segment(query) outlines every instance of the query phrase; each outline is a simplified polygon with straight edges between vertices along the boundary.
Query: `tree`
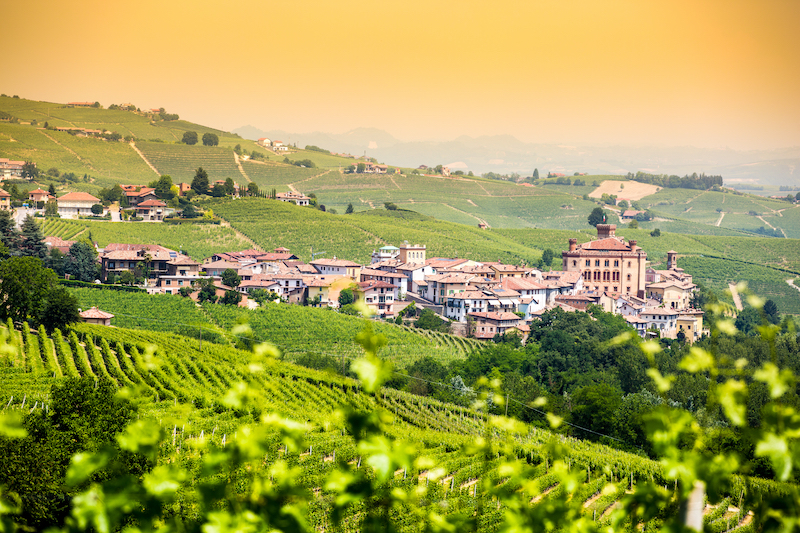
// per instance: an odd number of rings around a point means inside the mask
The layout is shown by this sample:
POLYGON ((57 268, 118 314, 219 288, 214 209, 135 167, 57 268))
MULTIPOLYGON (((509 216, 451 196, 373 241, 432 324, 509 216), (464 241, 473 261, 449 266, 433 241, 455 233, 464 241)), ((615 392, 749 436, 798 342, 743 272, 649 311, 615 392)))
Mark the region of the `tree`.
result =
POLYGON ((657 228, 652 231, 651 231, 650 235, 653 237, 659 237, 661 236, 661 232, 659 228, 657 228))
POLYGON ((768 322, 772 324, 776 324, 780 323, 780 316, 778 308, 776 304, 773 300, 769 299, 765 303, 762 309, 768 322))
POLYGON ((353 292, 351 288, 346 288, 341 291, 339 295, 338 300, 340 306, 344 306, 350 304, 351 304, 355 301, 355 297, 353 292))
POLYGON ((390 210, 397 210, 398 208, 396 204, 391 202, 385 202, 384 205, 385 209, 390 210))
POLYGON ((45 205, 44 213, 45 217, 59 217, 58 208, 58 204, 56 200, 49 200, 45 205))
POLYGON ((554 257, 554 251, 548 248, 543 251, 542 258, 542 263, 546 266, 550 266, 552 262, 554 257))
POLYGON ((198 302, 202 303, 206 301, 213 303, 217 302, 216 287, 212 278, 202 278, 195 283, 200 289, 198 295, 198 302))
POLYGON ((222 279, 222 283, 230 287, 235 288, 242 282, 241 278, 234 269, 230 268, 224 270, 221 277, 222 279))
POLYGON ((595 207, 592 211, 588 217, 588 221, 589 225, 595 227, 599 224, 605 223, 606 219, 606 214, 604 210, 600 207, 595 207))
POLYGON ((46 267, 52 270, 60 277, 64 275, 66 271, 66 257, 57 247, 52 247, 46 261, 46 267))
POLYGON ((48 191, 49 194, 54 197, 57 195, 55 186, 52 182, 49 186, 48 191))
POLYGON ((252 182, 248 184, 247 189, 248 195, 253 196, 257 196, 259 192, 259 188, 258 188, 257 184, 256 184, 252 182))
POLYGON ((13 217, 10 211, 6 210, 0 210, 0 239, 9 252, 13 252, 16 251, 17 244, 20 237, 13 217))
POLYGON ((195 175, 191 184, 191 189, 197 193, 195 194, 201 195, 208 194, 209 186, 209 178, 207 172, 200 166, 196 171, 195 175))
POLYGON ((241 302, 242 298, 242 294, 237 291, 233 290, 227 290, 223 296, 220 300, 220 303, 226 305, 237 305, 241 302))
POLYGON ((197 144, 198 140, 198 136, 197 132, 192 131, 188 131, 183 133, 182 143, 189 145, 193 145, 197 144))
POLYGON ((533 179, 539 179, 539 173, 538 168, 535 168, 532 175, 533 179))
POLYGON ((135 277, 134 273, 129 270, 125 270, 119 274, 119 282, 124 285, 132 286, 135 282, 135 277))
POLYGON ((51 270, 44 267, 41 260, 37 257, 12 257, 0 263, 0 320, 6 320, 10 318, 16 322, 23 322, 31 318, 36 324, 44 314, 48 294, 58 283, 55 273, 51 270))
POLYGON ((98 203, 91 206, 91 212, 95 215, 100 215, 103 213, 104 209, 103 205, 98 203))
POLYGON ((345 212, 345 214, 350 214, 354 213, 354 208, 352 203, 349 203, 345 212))
POLYGON ((97 277, 97 272, 98 266, 96 262, 96 251, 93 245, 86 241, 79 241, 70 246, 67 267, 67 272, 74 278, 80 281, 89 282, 93 282, 97 277))
POLYGON ((351 164, 352 165, 348 165, 345 170, 345 173, 355 173, 356 171, 356 166, 351 164))
MULTIPOLYGON (((598 433, 609 435, 614 431, 614 415, 622 402, 621 391, 605 383, 588 386, 579 389, 573 396, 573 409, 571 415, 571 419, 574 424, 598 433)), ((598 441, 599 436, 593 433, 581 431, 577 436, 598 441)))
POLYGON ((222 198, 226 196, 226 188, 223 184, 217 183, 211 188, 211 196, 215 198, 222 198))
POLYGON ((43 260, 47 255, 47 248, 39 225, 34 218, 29 215, 24 218, 21 228, 20 237, 18 243, 18 254, 24 256, 37 257, 43 260))
POLYGON ((358 163, 356 171, 358 173, 364 173, 366 166, 364 163, 358 163))
POLYGON ((80 317, 77 298, 73 295, 65 288, 61 286, 56 286, 48 293, 43 314, 40 320, 40 324, 44 326, 48 333, 52 333, 56 328, 63 329, 69 325, 80 321, 80 317))
POLYGON ((172 190, 173 186, 173 182, 170 175, 162 175, 157 181, 154 186, 155 192, 156 197, 162 200, 169 200, 174 198, 174 193, 172 190))
POLYGON ((233 195, 235 192, 235 184, 232 178, 228 177, 230 178, 226 178, 224 185, 225 191, 228 196, 233 195))
POLYGON ((184 218, 191 219, 199 217, 200 215, 197 210, 193 204, 187 204, 183 209, 181 213, 181 217, 184 218))
POLYGON ((23 178, 32 180, 39 176, 39 171, 35 163, 31 161, 26 161, 23 165, 21 174, 23 178))
POLYGON ((629 222, 628 227, 631 229, 638 229, 639 227, 639 225, 638 221, 634 219, 629 222))
POLYGON ((219 143, 219 139, 217 135, 213 133, 208 132, 202 135, 202 142, 204 146, 217 146, 219 143))
POLYGON ((626 200, 622 200, 618 202, 617 206, 622 209, 628 209, 629 205, 627 201, 626 200))

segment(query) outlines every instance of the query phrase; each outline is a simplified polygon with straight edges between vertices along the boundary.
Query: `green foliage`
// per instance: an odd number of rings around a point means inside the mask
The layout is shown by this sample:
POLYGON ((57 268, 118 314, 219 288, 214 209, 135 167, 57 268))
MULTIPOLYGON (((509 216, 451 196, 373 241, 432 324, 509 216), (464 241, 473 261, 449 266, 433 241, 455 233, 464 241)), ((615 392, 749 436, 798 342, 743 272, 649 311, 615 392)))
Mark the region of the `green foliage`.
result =
POLYGON ((352 289, 348 288, 344 288, 346 289, 341 290, 338 299, 338 303, 342 306, 346 305, 351 304, 355 301, 355 297, 352 289))
POLYGON ((208 174, 201 166, 195 171, 195 175, 192 181, 191 186, 192 190, 199 195, 208 194, 209 186, 209 179, 208 174))
POLYGON ((197 132, 192 131, 184 132, 181 142, 188 145, 193 145, 197 144, 198 140, 198 136, 197 132))
POLYGON ((602 224, 606 222, 606 214, 604 210, 599 207, 595 207, 589 215, 588 220, 589 225, 596 227, 598 224, 602 224))
MULTIPOLYGON (((202 138, 202 142, 204 146, 217 146, 219 143, 219 139, 217 135, 210 132, 208 132, 203 134, 202 138)), ((188 144, 196 144, 196 139, 194 143, 185 143, 188 144)))

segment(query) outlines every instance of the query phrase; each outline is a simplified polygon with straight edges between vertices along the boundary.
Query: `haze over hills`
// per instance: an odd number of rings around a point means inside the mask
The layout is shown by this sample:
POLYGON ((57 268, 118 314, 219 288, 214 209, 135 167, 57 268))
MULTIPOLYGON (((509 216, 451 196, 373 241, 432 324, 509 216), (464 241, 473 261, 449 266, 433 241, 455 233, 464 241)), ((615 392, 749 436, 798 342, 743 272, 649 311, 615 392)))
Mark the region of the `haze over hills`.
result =
POLYGON ((455 169, 470 170, 477 174, 489 172, 530 175, 535 167, 544 175, 549 171, 566 173, 585 172, 592 174, 622 174, 639 171, 682 175, 696 172, 723 176, 727 183, 748 182, 766 185, 800 185, 800 146, 774 150, 743 150, 698 148, 690 146, 675 146, 671 147, 582 144, 544 144, 526 143, 510 135, 500 135, 475 137, 461 136, 449 141, 416 140, 403 141, 378 128, 359 128, 340 134, 321 132, 293 133, 282 130, 264 130, 248 125, 232 131, 245 138, 254 140, 265 137, 303 146, 314 145, 359 156, 364 154, 390 164, 407 167, 443 164, 455 169))

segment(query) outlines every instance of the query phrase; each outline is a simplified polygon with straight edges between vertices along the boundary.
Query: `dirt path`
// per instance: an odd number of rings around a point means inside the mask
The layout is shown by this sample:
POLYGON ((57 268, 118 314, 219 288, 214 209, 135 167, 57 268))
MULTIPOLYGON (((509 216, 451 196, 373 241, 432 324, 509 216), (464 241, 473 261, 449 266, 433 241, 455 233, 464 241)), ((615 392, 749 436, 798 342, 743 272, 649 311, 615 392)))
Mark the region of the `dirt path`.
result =
POLYGON ((690 212, 693 208, 693 206, 690 207, 683 212, 686 213, 690 212))
POLYGON ((134 150, 148 166, 155 173, 160 176, 160 174, 158 171, 138 148, 132 140, 129 144, 134 150))
POLYGON ((735 307, 738 311, 742 311, 743 307, 740 296, 738 292, 735 284, 729 282, 729 289, 732 295, 735 307))
POLYGON ((471 217, 475 219, 481 223, 486 224, 488 227, 488 223, 483 219, 472 214, 462 210, 454 207, 454 206, 447 204, 441 204, 456 211, 471 217))
POLYGON ((492 195, 485 189, 481 183, 476 181, 475 183, 486 193, 486 195, 491 197, 492 195))
POLYGON ((252 181, 246 173, 242 166, 241 161, 237 153, 235 151, 234 153, 234 158, 238 168, 241 174, 248 183, 251 183, 252 181))
POLYGON ((689 199, 684 203, 688 204, 690 203, 694 200, 700 197, 705 194, 705 191, 703 191, 696 196, 689 199))
POLYGON ((476 207, 478 207, 471 199, 467 199, 467 202, 472 205, 476 207))
POLYGON ((51 136, 43 130, 36 130, 53 142, 61 147, 70 153, 74 156, 80 161, 85 164, 93 171, 97 172, 97 170, 92 166, 90 162, 83 160, 78 154, 68 147, 64 146, 51 136))
POLYGON ((390 176, 390 179, 395 186, 398 190, 402 190, 401 189, 398 184, 397 184, 392 176, 390 176))
POLYGON ((794 280, 792 279, 787 279, 786 282, 789 285, 799 291, 800 291, 800 287, 794 284, 794 280))
POLYGON ((725 212, 721 212, 720 214, 720 218, 716 221, 715 226, 719 227, 725 215, 725 212))
POLYGON ((772 229, 777 229, 762 217, 764 216, 759 215, 759 216, 755 217, 759 219, 772 229))
POLYGON ((220 225, 224 227, 228 227, 232 229, 236 235, 250 244, 254 249, 259 250, 263 250, 263 248, 250 238, 231 225, 230 222, 221 217, 219 217, 221 221, 220 225))
POLYGON ((331 172, 331 170, 329 170, 318 174, 293 183, 287 184, 290 189, 295 192, 298 192, 296 188, 295 189, 295 184, 299 184, 325 175, 331 172))

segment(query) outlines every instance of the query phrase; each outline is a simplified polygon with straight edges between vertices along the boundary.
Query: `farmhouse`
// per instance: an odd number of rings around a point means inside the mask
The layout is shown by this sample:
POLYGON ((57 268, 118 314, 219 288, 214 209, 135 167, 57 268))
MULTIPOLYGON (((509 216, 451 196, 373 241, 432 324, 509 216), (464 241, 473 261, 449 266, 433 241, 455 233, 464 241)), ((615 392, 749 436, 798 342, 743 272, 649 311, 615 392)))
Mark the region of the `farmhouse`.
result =
POLYGON ((10 200, 12 195, 0 188, 0 210, 11 210, 10 200))
POLYGON ((51 197, 48 191, 45 191, 41 189, 37 189, 30 191, 28 197, 30 202, 38 203, 39 202, 45 202, 52 198, 51 197))
POLYGON ((7 158, 0 158, 0 173, 1 175, 0 180, 10 179, 14 177, 22 177, 23 166, 25 165, 25 161, 15 160, 11 160, 7 158))
POLYGON ((475 337, 479 339, 491 339, 496 335, 501 335, 510 329, 515 328, 521 324, 522 320, 516 314, 507 312, 475 312, 468 315, 475 320, 475 337))
POLYGON ((165 215, 167 204, 160 200, 154 199, 151 199, 141 202, 136 205, 136 210, 137 216, 142 218, 146 221, 162 221, 165 215))
POLYGON ((70 192, 57 199, 58 205, 58 213, 63 218, 76 218, 79 216, 87 216, 92 215, 91 209, 93 205, 100 203, 99 199, 88 193, 82 192, 70 192))
POLYGON ((276 195, 276 199, 283 202, 290 202, 294 203, 299 206, 308 206, 310 202, 310 198, 302 194, 290 191, 286 193, 279 193, 276 195))
POLYGON ((358 283, 355 291, 357 295, 357 299, 363 299, 366 305, 378 316, 385 316, 393 314, 393 304, 397 298, 397 288, 390 283, 374 280, 370 280, 364 282, 358 283))

